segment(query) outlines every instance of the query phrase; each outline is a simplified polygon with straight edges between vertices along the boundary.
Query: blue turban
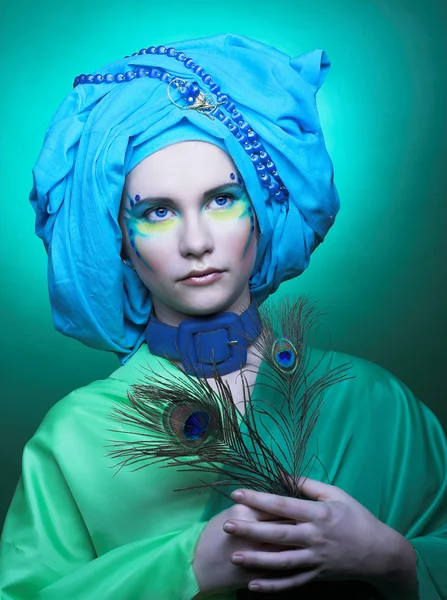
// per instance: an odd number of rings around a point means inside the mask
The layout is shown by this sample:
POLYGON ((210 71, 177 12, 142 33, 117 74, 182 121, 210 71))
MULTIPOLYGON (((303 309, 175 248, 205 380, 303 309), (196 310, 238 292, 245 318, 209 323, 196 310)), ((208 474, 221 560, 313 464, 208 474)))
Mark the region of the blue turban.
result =
MULTIPOLYGON (((117 353, 123 363, 141 344, 151 307, 150 294, 134 271, 124 266, 120 258, 122 239, 118 218, 125 175, 144 157, 171 143, 189 140, 209 141, 225 149, 235 162, 255 209, 261 232, 256 263, 250 282, 251 295, 261 303, 284 281, 301 274, 308 265, 311 253, 325 237, 339 209, 339 200, 333 181, 333 166, 325 146, 314 96, 325 79, 330 63, 321 49, 293 58, 271 47, 241 36, 229 34, 181 42, 172 46, 203 66, 223 92, 227 93, 253 129, 274 162, 278 173, 290 195, 286 202, 276 202, 261 184, 250 157, 225 125, 193 110, 182 110, 168 99, 166 82, 148 77, 137 78, 127 82, 77 85, 63 102, 49 126, 40 155, 33 172, 34 184, 30 198, 36 213, 36 233, 44 242, 49 258, 49 292, 56 329, 92 347, 117 353)), ((166 55, 140 53, 108 65, 98 73, 122 73, 155 67, 181 77, 194 75, 180 61, 166 55)))

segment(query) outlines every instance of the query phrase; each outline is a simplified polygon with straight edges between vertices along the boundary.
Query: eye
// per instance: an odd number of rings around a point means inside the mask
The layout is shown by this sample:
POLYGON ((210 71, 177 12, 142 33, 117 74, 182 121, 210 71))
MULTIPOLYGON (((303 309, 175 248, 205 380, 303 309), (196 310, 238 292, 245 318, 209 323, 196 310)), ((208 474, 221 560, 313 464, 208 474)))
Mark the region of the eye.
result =
POLYGON ((160 206, 146 211, 143 215, 146 219, 153 222, 157 222, 166 220, 172 217, 175 213, 170 209, 166 207, 160 206))
POLYGON ((234 198, 230 195, 219 195, 212 199, 208 204, 207 208, 226 208, 230 207, 233 203, 234 202, 234 198))

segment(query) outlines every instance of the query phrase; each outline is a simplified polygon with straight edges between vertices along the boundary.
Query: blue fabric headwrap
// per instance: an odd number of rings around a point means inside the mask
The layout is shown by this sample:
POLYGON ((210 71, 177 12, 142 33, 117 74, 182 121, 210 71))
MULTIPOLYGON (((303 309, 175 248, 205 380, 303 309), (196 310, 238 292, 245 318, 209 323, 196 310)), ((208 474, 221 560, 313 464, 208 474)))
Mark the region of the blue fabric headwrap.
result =
MULTIPOLYGON (((229 130, 218 119, 212 120, 195 111, 178 108, 168 99, 166 82, 146 77, 123 83, 78 85, 63 102, 50 125, 34 171, 34 185, 30 198, 36 213, 36 234, 43 239, 49 258, 49 290, 56 329, 95 348, 116 352, 123 362, 140 346, 151 307, 150 294, 133 271, 123 265, 120 256, 122 238, 118 218, 124 179, 128 171, 146 156, 172 143, 188 140, 208 141, 224 148, 233 159, 243 179, 256 212, 261 232, 256 263, 250 282, 251 295, 261 303, 284 281, 300 274, 308 265, 311 253, 325 237, 339 209, 339 199, 333 183, 333 166, 325 146, 314 96, 323 82, 330 64, 325 53, 319 50, 294 58, 256 41, 240 36, 228 34, 171 44, 202 66, 231 98, 255 131, 276 165, 279 174, 290 194, 288 202, 280 203, 272 200, 261 185, 250 157, 229 130)), ((165 55, 144 54, 125 58, 100 69, 98 73, 121 73, 141 67, 157 67, 179 76, 193 75, 178 61, 165 55)))

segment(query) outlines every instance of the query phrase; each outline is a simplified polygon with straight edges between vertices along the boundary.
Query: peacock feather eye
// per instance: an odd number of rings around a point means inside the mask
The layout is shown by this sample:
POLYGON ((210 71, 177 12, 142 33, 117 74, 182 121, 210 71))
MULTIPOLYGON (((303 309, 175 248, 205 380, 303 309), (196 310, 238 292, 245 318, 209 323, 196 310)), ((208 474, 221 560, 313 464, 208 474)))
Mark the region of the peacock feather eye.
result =
POLYGON ((205 408, 199 405, 195 406, 190 404, 178 404, 172 408, 169 414, 168 420, 170 428, 182 444, 192 447, 198 446, 204 443, 215 429, 218 423, 218 416, 216 411, 213 407, 205 408))
POLYGON ((297 363, 297 352, 293 344, 286 338, 282 337, 277 339, 273 345, 272 352, 272 356, 277 365, 283 370, 288 371, 292 371, 296 367, 297 363))
POLYGON ((211 419, 209 415, 205 411, 201 411, 197 410, 187 417, 183 427, 183 434, 187 440, 197 440, 205 435, 209 427, 211 419))

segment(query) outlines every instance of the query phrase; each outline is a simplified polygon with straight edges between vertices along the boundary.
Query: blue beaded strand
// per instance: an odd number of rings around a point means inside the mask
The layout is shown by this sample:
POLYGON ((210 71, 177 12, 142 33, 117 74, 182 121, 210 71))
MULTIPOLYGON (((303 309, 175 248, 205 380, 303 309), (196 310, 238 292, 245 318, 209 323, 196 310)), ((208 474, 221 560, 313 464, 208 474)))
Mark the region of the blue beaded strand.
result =
MULTIPOLYGON (((186 56, 184 52, 178 51, 172 47, 168 48, 162 45, 157 47, 153 46, 141 50, 132 54, 132 56, 148 54, 166 55, 177 60, 199 77, 217 99, 218 106, 210 113, 221 121, 236 138, 251 159, 258 175, 262 187, 267 188, 275 201, 282 203, 288 198, 288 192, 277 172, 276 166, 258 138, 258 135, 244 119, 242 114, 228 95, 221 92, 220 87, 205 70, 201 65, 196 65, 193 59, 186 56)), ((143 77, 158 79, 169 85, 174 77, 166 71, 154 68, 145 69, 141 67, 135 70, 113 75, 109 73, 104 75, 98 74, 81 74, 75 78, 73 87, 82 84, 120 83, 143 77)), ((187 105, 192 106, 201 90, 197 82, 193 81, 177 88, 187 105)))

